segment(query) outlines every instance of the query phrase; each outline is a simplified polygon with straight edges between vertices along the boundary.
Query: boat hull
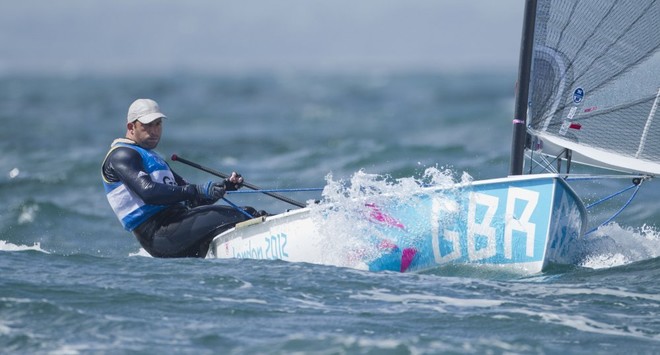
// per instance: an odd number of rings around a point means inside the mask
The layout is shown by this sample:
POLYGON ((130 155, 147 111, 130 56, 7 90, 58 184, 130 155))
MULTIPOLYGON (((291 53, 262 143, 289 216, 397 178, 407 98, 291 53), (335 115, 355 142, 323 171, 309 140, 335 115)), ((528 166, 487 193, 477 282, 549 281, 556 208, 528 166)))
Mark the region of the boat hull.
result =
POLYGON ((411 196, 379 196, 357 203, 361 208, 344 210, 337 206, 312 206, 240 225, 219 235, 213 240, 207 258, 222 258, 279 259, 294 262, 304 262, 377 271, 420 271, 452 264, 468 264, 489 266, 526 274, 538 273, 550 264, 575 264, 579 257, 570 247, 584 232, 586 225, 586 212, 583 204, 570 187, 558 175, 519 176, 460 184, 447 188, 429 188, 411 196))

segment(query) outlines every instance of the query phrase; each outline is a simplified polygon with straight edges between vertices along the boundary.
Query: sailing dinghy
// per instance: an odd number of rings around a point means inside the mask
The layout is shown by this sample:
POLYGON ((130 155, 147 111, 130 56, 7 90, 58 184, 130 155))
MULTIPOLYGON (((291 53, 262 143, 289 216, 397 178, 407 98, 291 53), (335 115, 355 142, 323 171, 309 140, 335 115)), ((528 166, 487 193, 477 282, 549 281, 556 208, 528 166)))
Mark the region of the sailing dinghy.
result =
POLYGON ((660 0, 608 0, 596 1, 558 0, 527 0, 525 10, 516 100, 510 176, 504 178, 462 183, 451 186, 430 186, 408 196, 384 193, 341 202, 323 202, 277 215, 250 220, 214 237, 207 258, 277 259, 370 270, 417 271, 453 264, 467 264, 493 267, 529 274, 540 273, 552 264, 575 264, 580 262, 580 252, 575 250, 575 243, 587 233, 587 215, 585 204, 571 187, 572 181, 607 177, 592 175, 571 175, 571 163, 582 163, 626 173, 615 176, 634 179, 635 192, 649 179, 660 172, 660 121, 655 119, 660 93, 660 0))

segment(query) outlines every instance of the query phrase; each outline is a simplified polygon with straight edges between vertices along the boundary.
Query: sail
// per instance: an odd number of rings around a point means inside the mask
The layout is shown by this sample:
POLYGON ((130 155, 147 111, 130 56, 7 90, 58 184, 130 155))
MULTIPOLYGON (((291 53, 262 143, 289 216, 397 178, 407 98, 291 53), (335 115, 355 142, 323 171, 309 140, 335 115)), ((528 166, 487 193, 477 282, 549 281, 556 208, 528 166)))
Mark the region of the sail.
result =
POLYGON ((537 4, 530 86, 528 130, 532 137, 532 148, 542 150, 545 154, 558 155, 568 148, 572 153, 572 160, 616 170, 656 175, 660 173, 660 54, 660 0, 539 0, 537 4))

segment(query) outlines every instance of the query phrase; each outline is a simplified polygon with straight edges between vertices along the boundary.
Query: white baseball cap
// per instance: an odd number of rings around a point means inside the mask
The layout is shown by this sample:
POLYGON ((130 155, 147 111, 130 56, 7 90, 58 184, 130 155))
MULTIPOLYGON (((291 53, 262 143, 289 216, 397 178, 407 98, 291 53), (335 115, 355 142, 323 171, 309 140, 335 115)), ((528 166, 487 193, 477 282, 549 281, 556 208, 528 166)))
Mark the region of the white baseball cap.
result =
POLYGON ((148 99, 137 99, 130 105, 127 116, 127 122, 130 123, 138 120, 142 123, 147 124, 159 118, 166 118, 166 116, 160 112, 159 106, 154 100, 148 99))

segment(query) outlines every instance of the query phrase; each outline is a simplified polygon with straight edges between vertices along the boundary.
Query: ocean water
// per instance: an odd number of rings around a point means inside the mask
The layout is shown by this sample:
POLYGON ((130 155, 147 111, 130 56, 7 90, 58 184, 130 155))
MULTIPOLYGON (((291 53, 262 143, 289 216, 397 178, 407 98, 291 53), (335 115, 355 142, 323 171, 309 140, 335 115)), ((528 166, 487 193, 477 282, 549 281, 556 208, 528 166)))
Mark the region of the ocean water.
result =
MULTIPOLYGON (((501 177, 508 173, 515 73, 474 72, 470 73, 310 73, 184 74, 144 77, 101 76, 81 77, 12 76, 0 78, 0 260, 0 353, 307 353, 322 354, 533 353, 656 353, 660 347, 660 238, 657 182, 649 181, 616 221, 585 237, 581 245, 589 254, 582 265, 554 267, 541 275, 521 276, 475 267, 450 266, 418 274, 376 273, 317 265, 253 260, 156 259, 146 256, 133 236, 123 230, 107 204, 100 179, 100 165, 112 139, 123 136, 126 108, 137 97, 155 98, 168 116, 159 150, 165 157, 174 153, 220 171, 240 171, 249 183, 266 188, 322 188, 328 178, 348 180, 359 171, 394 179, 419 177, 429 166, 449 171, 456 180, 501 177)), ((575 188, 591 203, 631 183, 627 181, 589 182, 575 188)), ((264 195, 246 194, 232 197, 233 201, 277 213, 293 207, 264 195)), ((631 194, 624 194, 591 213, 593 228, 624 204, 631 194)), ((171 166, 191 182, 203 182, 215 177, 175 162, 171 166)), ((286 196, 302 201, 320 198, 320 191, 290 193, 286 196)))

